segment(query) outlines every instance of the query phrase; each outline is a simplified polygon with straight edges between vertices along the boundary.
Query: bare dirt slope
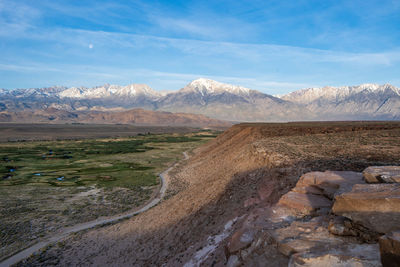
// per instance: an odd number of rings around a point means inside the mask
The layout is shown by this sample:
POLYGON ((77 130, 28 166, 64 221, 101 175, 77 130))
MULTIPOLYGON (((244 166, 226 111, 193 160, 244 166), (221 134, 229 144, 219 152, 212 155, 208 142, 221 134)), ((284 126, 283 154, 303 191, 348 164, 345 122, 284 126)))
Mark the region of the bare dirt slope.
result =
MULTIPOLYGON (((226 264, 225 247, 229 236, 246 221, 246 216, 259 207, 270 205, 278 200, 280 196, 292 188, 301 174, 313 170, 347 170, 360 171, 371 165, 399 164, 400 152, 400 123, 373 122, 341 123, 246 124, 235 125, 216 139, 196 150, 188 161, 182 163, 169 177, 169 198, 147 212, 117 224, 88 231, 73 236, 20 264, 23 265, 33 264, 40 265, 57 264, 62 266, 81 265, 108 265, 115 266, 132 265, 143 266, 154 265, 179 266, 188 263, 220 266, 226 264)), ((248 265, 286 266, 288 259, 276 252, 272 245, 257 251, 246 261, 248 265)))

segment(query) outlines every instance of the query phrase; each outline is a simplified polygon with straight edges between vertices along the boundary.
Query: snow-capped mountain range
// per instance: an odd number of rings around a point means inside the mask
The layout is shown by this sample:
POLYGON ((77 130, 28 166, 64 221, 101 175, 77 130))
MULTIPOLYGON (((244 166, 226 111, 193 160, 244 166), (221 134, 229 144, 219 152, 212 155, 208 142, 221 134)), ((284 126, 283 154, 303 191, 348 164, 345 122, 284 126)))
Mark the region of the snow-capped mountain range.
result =
POLYGON ((6 90, 0 88, 0 112, 53 108, 69 111, 99 110, 106 111, 140 108, 154 110, 202 114, 214 118, 233 121, 285 121, 308 120, 368 120, 383 119, 387 120, 400 119, 400 89, 390 85, 363 84, 358 86, 311 88, 301 90, 282 96, 276 97, 243 87, 201 78, 191 82, 183 88, 177 91, 162 93, 156 91, 144 84, 133 84, 125 86, 113 85, 108 84, 91 88, 81 87, 60 87, 6 90))
POLYGON ((186 87, 181 90, 181 92, 194 92, 199 93, 204 96, 204 95, 215 94, 220 94, 226 92, 238 95, 248 96, 250 92, 250 89, 244 87, 228 84, 221 83, 213 80, 208 79, 200 78, 189 83, 186 87))
POLYGON ((304 106, 314 114, 318 114, 317 118, 325 120, 342 120, 353 119, 362 120, 379 119, 396 120, 400 119, 400 89, 389 84, 380 85, 374 84, 364 84, 357 86, 331 87, 316 88, 312 88, 296 91, 281 97, 281 98, 304 106))
POLYGON ((362 84, 358 86, 354 86, 332 87, 328 86, 320 88, 312 88, 304 89, 290 93, 281 97, 281 98, 298 103, 304 104, 308 104, 312 102, 317 100, 332 101, 341 101, 353 95, 360 94, 371 94, 369 93, 380 94, 385 93, 385 91, 389 92, 393 92, 399 95, 400 93, 399 89, 389 84, 382 85, 374 84, 362 84))
POLYGON ((126 86, 111 85, 107 84, 105 85, 92 88, 79 88, 73 87, 62 91, 57 95, 61 98, 70 98, 91 99, 98 98, 121 97, 127 97, 132 98, 137 97, 141 95, 151 98, 157 98, 161 96, 161 94, 151 88, 147 85, 143 84, 133 84, 126 86))

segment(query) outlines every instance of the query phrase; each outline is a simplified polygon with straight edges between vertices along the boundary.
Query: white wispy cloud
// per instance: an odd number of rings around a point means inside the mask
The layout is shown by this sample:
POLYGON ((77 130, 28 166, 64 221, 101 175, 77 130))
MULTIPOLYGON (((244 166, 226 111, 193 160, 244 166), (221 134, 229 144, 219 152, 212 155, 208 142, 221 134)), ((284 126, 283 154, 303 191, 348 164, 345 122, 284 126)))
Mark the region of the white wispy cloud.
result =
POLYGON ((50 72, 60 72, 63 70, 59 69, 41 65, 40 64, 30 65, 7 64, 0 64, 0 70, 7 71, 29 72, 45 72, 43 71, 50 72))
POLYGON ((26 38, 35 40, 52 41, 60 43, 69 44, 74 46, 78 45, 85 47, 92 43, 110 47, 133 47, 137 49, 148 47, 164 48, 169 47, 179 50, 184 53, 201 56, 218 56, 223 55, 240 58, 256 62, 271 58, 279 58, 299 61, 333 63, 346 63, 368 65, 390 65, 400 61, 400 50, 395 50, 372 53, 359 53, 317 49, 292 46, 264 44, 238 43, 229 42, 207 41, 189 39, 171 38, 161 37, 149 35, 142 35, 125 33, 59 28, 45 31, 25 31, 15 32, 0 32, 1 36, 6 37, 11 35, 15 38, 26 38))
MULTIPOLYGON (((241 77, 223 76, 209 75, 202 73, 178 73, 138 68, 126 69, 128 68, 113 68, 101 66, 79 65, 60 65, 56 68, 50 68, 44 64, 17 65, 9 64, 0 64, 0 70, 11 71, 35 73, 46 72, 58 72, 66 75, 71 74, 78 74, 87 78, 100 77, 117 81, 125 81, 129 80, 133 83, 137 83, 142 82, 154 85, 154 89, 159 90, 171 89, 176 90, 182 88, 191 81, 200 78, 205 78, 250 88, 273 94, 275 89, 296 89, 308 87, 312 87, 314 85, 301 83, 293 83, 282 81, 272 81, 262 77, 241 77)), ((78 86, 82 85, 81 81, 72 81, 67 84, 61 84, 68 86, 78 86)), ((100 84, 84 84, 87 86, 94 86, 100 84)))

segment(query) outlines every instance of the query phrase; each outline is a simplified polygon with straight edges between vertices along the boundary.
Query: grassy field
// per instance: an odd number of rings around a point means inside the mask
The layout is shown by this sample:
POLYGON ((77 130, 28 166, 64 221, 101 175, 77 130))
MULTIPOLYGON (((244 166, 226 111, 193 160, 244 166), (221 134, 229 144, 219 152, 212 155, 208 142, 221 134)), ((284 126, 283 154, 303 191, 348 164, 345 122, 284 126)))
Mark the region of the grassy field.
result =
POLYGON ((158 191, 159 183, 158 174, 164 170, 174 162, 182 158, 182 152, 190 150, 215 137, 217 133, 209 131, 204 131, 195 133, 165 134, 141 134, 135 137, 57 141, 12 142, 0 143, 0 238, 1 242, 0 259, 29 245, 63 227, 96 219, 101 216, 109 216, 127 211, 143 205, 158 191))

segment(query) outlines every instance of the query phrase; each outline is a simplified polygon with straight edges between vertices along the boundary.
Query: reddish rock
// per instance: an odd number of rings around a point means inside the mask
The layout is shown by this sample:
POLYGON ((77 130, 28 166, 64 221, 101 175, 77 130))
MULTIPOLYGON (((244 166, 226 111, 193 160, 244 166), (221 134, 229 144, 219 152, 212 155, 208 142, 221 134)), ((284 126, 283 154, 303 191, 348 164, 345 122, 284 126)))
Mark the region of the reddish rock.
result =
POLYGON ((308 194, 323 195, 324 191, 316 186, 312 185, 313 186, 308 186, 294 187, 292 191, 299 193, 308 194))
POLYGON ((264 182, 259 188, 257 192, 258 194, 259 199, 262 201, 269 199, 272 194, 274 191, 275 187, 275 183, 271 181, 267 181, 269 182, 264 182))
POLYGON ((363 174, 364 178, 367 183, 400 183, 400 166, 373 166, 366 168, 363 172, 363 174))
POLYGON ((349 192, 336 196, 335 202, 332 209, 335 214, 344 216, 370 229, 379 233, 387 233, 393 231, 400 230, 400 184, 360 184, 354 186, 351 192, 349 192))
POLYGON ((227 250, 229 255, 237 252, 250 246, 253 241, 254 237, 254 231, 250 229, 240 229, 233 234, 227 246, 227 250))
POLYGON ((392 232, 383 236, 379 239, 379 244, 380 250, 381 260, 383 267, 396 267, 400 266, 400 232, 396 231, 398 232, 392 232))
POLYGON ((331 208, 332 203, 329 199, 321 195, 309 194, 305 194, 292 191, 282 196, 278 204, 283 205, 290 208, 295 210, 302 214, 312 214, 317 210, 321 208, 331 208))

